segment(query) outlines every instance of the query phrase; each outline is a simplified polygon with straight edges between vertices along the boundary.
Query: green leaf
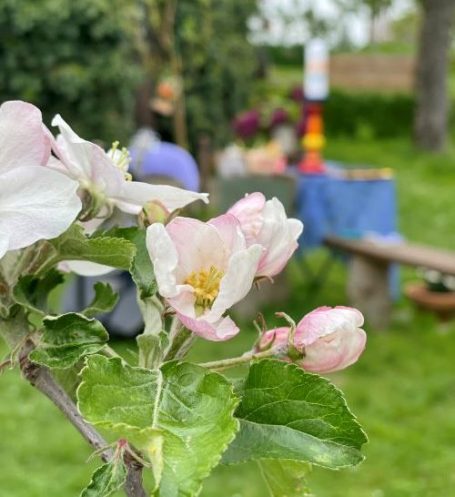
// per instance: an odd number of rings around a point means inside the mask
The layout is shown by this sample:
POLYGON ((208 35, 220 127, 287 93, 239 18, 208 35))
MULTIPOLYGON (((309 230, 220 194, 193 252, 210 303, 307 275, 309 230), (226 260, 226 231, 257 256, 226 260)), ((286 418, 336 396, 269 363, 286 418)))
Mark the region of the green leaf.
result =
POLYGON ((29 325, 26 314, 21 306, 14 304, 11 308, 7 319, 0 318, 0 337, 2 337, 11 351, 17 350, 17 346, 25 340, 29 332, 29 325))
POLYGON ((107 497, 122 487, 126 481, 127 469, 121 458, 117 458, 101 466, 93 473, 91 481, 87 487, 81 492, 80 497, 107 497))
POLYGON ((101 313, 105 313, 110 311, 114 308, 118 301, 119 297, 117 293, 113 291, 111 286, 106 283, 98 282, 94 285, 95 295, 92 301, 89 306, 82 312, 85 316, 89 317, 93 317, 101 313))
POLYGON ((116 228, 105 233, 101 236, 114 237, 119 237, 133 243, 136 248, 136 253, 132 261, 130 272, 135 283, 139 290, 142 299, 149 297, 155 294, 157 289, 152 263, 146 247, 146 230, 135 227, 127 228, 116 228))
POLYGON ((269 490, 271 497, 308 497, 311 495, 305 483, 306 476, 311 470, 311 465, 297 461, 281 460, 275 460, 263 460, 258 462, 261 472, 269 490))
POLYGON ((98 321, 94 319, 90 319, 80 314, 74 313, 69 313, 54 317, 49 316, 43 320, 44 332, 40 344, 30 355, 30 359, 34 362, 45 365, 51 368, 67 368, 76 364, 79 359, 83 356, 97 352, 104 346, 108 339, 108 335, 102 324, 98 321))
POLYGON ((238 424, 232 415, 237 403, 230 384, 224 377, 194 364, 173 362, 165 364, 160 372, 128 366, 118 358, 108 358, 96 355, 88 358, 86 367, 82 371, 82 382, 78 389, 78 406, 83 416, 91 423, 111 429, 116 435, 129 440, 141 450, 152 461, 157 489, 154 495, 162 497, 191 497, 199 492, 202 481, 219 461, 222 453, 237 432, 238 424))
POLYGON ((48 314, 48 307, 47 302, 49 294, 56 287, 64 282, 64 276, 58 271, 54 269, 50 269, 43 277, 38 277, 31 275, 27 275, 21 278, 20 278, 13 291, 13 295, 16 302, 31 311, 44 315, 48 314))
POLYGON ((315 374, 306 373, 295 365, 275 360, 263 360, 252 365, 244 387, 242 401, 235 414, 240 420, 240 432, 225 454, 224 461, 230 463, 261 459, 286 459, 307 462, 334 469, 357 464, 364 459, 360 451, 362 445, 367 441, 366 435, 348 408, 341 392, 327 380, 315 374))
POLYGON ((126 239, 121 238, 102 236, 88 237, 84 235, 82 226, 74 223, 67 231, 60 236, 50 241, 59 254, 59 260, 83 260, 97 263, 121 269, 128 270, 135 254, 135 245, 126 239))

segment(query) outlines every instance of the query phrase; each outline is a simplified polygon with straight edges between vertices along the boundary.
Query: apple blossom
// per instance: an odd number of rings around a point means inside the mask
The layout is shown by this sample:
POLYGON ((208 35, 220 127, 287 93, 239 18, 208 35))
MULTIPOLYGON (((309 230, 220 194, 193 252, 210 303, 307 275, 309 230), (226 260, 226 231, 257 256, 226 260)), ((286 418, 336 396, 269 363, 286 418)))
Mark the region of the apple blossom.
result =
POLYGON ((154 268, 159 292, 176 312, 177 316, 185 327, 206 339, 216 341, 227 340, 240 331, 230 317, 224 317, 225 312, 233 305, 246 296, 252 285, 262 251, 262 246, 255 244, 248 246, 240 229, 238 220, 233 215, 225 214, 208 223, 183 217, 174 218, 166 227, 159 223, 152 224, 147 230, 147 246, 154 268))
MULTIPOLYGON (((343 369, 357 361, 366 344, 366 334, 361 327, 364 322, 363 316, 357 309, 346 307, 338 306, 334 308, 326 307, 318 308, 303 317, 296 327, 293 344, 297 351, 303 354, 302 358, 297 361, 305 370, 321 373, 327 373, 343 369)), ((266 332, 261 339, 260 346, 261 350, 270 346, 281 355, 288 350, 290 327, 280 327, 266 332)))
POLYGON ((67 229, 77 216, 81 208, 81 202, 76 193, 78 184, 60 172, 43 167, 48 162, 50 155, 50 140, 42 122, 41 112, 34 105, 21 101, 9 101, 0 105, 0 259, 7 251, 24 248, 42 239, 50 239, 59 235, 67 229))
MULTIPOLYGON (((60 161, 53 161, 52 166, 62 170, 68 175, 78 181, 83 189, 88 191, 94 198, 98 199, 102 206, 110 208, 114 206, 127 213, 137 215, 146 203, 152 201, 159 201, 170 211, 181 208, 196 200, 202 200, 208 203, 208 194, 193 192, 166 185, 153 185, 141 182, 131 181, 131 176, 128 172, 129 160, 129 155, 126 149, 119 150, 117 142, 113 144, 112 149, 107 153, 98 145, 80 138, 63 119, 60 115, 56 115, 51 124, 59 128, 60 134, 52 143, 53 149, 60 161)), ((106 214, 105 209, 101 214, 106 214)))
POLYGON ((287 218, 283 204, 276 198, 267 201, 262 193, 257 192, 247 195, 236 203, 227 211, 239 220, 241 228, 249 245, 254 244, 259 244, 265 248, 260 260, 256 276, 272 277, 281 272, 292 255, 298 247, 297 241, 303 229, 303 224, 299 219, 287 218))

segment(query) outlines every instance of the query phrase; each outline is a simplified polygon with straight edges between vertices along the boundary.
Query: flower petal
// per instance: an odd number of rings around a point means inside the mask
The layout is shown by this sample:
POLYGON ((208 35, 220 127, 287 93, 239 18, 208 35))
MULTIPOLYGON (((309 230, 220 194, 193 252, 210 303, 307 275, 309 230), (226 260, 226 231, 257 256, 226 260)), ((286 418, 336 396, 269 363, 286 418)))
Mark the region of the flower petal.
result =
POLYGON ((88 277, 99 276, 104 275, 116 270, 115 268, 96 263, 91 262, 87 261, 75 260, 67 260, 60 263, 59 262, 58 269, 64 272, 71 272, 79 275, 88 277))
POLYGON ((9 244, 9 236, 5 233, 0 233, 0 259, 3 257, 8 250, 9 244))
POLYGON ((156 223, 148 227, 146 235, 146 244, 154 269, 155 276, 157 281, 159 292, 162 296, 168 298, 175 297, 178 293, 175 274, 174 274, 178 264, 178 254, 173 242, 166 229, 161 223, 156 223))
POLYGON ((120 192, 116 195, 112 195, 111 197, 118 208, 125 212, 132 214, 138 214, 146 203, 152 201, 159 201, 167 210, 172 211, 182 208, 198 199, 208 204, 208 194, 190 191, 168 185, 154 185, 141 182, 129 181, 125 181, 120 192))
POLYGON ((38 108, 31 104, 20 101, 9 101, 4 103, 0 107, 0 172, 6 172, 14 168, 26 165, 35 166, 46 164, 50 155, 50 143, 44 131, 41 112, 38 108))
POLYGON ((259 192, 254 192, 256 193, 249 194, 234 204, 227 212, 227 213, 235 216, 239 221, 246 239, 249 244, 255 243, 255 239, 259 234, 261 230, 263 222, 263 217, 262 212, 266 202, 264 195, 259 192))
POLYGON ((288 219, 283 206, 278 199, 274 198, 266 202, 263 212, 264 220, 262 228, 255 242, 264 246, 266 250, 259 264, 258 272, 257 276, 266 276, 271 277, 281 272, 292 255, 298 246, 297 240, 303 230, 303 225, 298 219, 288 219))
POLYGON ((52 147, 57 156, 65 166, 69 175, 83 182, 88 182, 108 197, 113 197, 120 194, 123 186, 125 182, 123 174, 114 164, 110 158, 103 149, 94 143, 80 138, 64 120, 58 113, 52 120, 52 125, 58 127, 61 134, 52 143, 52 147))
POLYGON ((305 348, 305 357, 301 362, 303 368, 309 371, 320 373, 327 373, 337 371, 343 369, 356 362, 366 346, 366 334, 363 329, 353 328, 348 330, 341 330, 324 337, 318 340, 311 345, 305 348))
POLYGON ((323 337, 339 331, 344 332, 359 328, 363 325, 364 321, 363 315, 357 309, 348 307, 338 306, 334 308, 326 307, 320 307, 316 309, 304 316, 297 326, 296 337, 296 345, 299 347, 306 347, 317 341, 321 337, 323 337))
POLYGON ((239 250, 244 250, 246 247, 246 241, 241 229, 239 220, 234 216, 230 214, 224 214, 210 220, 208 223, 216 228, 220 236, 228 249, 232 252, 236 252, 239 250))
POLYGON ((23 248, 41 239, 50 239, 59 235, 67 229, 77 216, 81 208, 81 202, 76 193, 78 184, 62 174, 50 169, 39 167, 18 167, 0 176, 0 231, 6 234, 9 239, 8 250, 23 248))
POLYGON ((207 340, 214 341, 225 341, 235 336, 240 330, 230 317, 224 317, 212 323, 200 318, 196 319, 177 313, 178 317, 184 326, 195 333, 197 335, 207 340))
POLYGON ((195 271, 206 270, 213 266, 218 270, 225 271, 227 268, 230 252, 223 242, 222 238, 215 227, 198 220, 184 217, 176 217, 165 227, 173 242, 178 253, 178 258, 179 264, 176 273, 178 283, 183 283, 187 276, 195 271))
POLYGON ((211 320, 219 319, 226 310, 246 296, 250 290, 256 273, 259 260, 262 254, 263 248, 259 245, 253 245, 247 249, 236 252, 231 256, 226 273, 221 280, 219 292, 208 315, 211 320))

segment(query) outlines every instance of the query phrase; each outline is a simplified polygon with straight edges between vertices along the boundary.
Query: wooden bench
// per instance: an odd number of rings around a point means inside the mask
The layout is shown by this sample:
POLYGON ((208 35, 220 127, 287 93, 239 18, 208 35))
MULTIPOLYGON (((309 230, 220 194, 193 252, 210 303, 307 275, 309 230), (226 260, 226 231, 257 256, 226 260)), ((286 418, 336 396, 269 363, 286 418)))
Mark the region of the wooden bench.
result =
POLYGON ((389 266, 394 263, 435 270, 447 275, 455 275, 455 252, 448 251, 422 245, 407 243, 393 244, 383 244, 366 240, 354 240, 333 236, 325 237, 325 245, 335 251, 350 254, 347 288, 348 297, 352 305, 362 311, 370 324, 375 328, 382 329, 388 327, 391 311, 391 300, 389 286, 389 266))

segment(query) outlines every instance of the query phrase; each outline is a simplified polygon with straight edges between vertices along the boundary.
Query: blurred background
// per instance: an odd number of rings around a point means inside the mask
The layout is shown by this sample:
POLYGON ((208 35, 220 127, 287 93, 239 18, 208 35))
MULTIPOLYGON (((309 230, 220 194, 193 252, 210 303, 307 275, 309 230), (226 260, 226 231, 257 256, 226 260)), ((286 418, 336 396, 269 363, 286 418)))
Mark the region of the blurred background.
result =
MULTIPOLYGON (((192 210, 204 220, 223 211, 247 192, 258 191, 280 198, 290 215, 301 218, 306 226, 297 252, 285 274, 259 292, 255 291, 235 310, 243 331, 234 340, 222 344, 198 342, 190 359, 220 358, 248 350, 255 338, 252 321, 260 309, 271 327, 276 326, 275 310, 285 311, 297 320, 318 305, 357 305, 367 316, 368 348, 358 363, 346 371, 331 375, 369 435, 365 462, 353 470, 335 473, 315 468, 308 481, 315 494, 324 497, 455 497, 455 321, 455 113, 451 111, 455 90, 454 0, 59 0, 0 0, 0 100, 24 99, 41 107, 47 125, 58 111, 82 137, 109 146, 115 139, 131 148, 131 171, 138 180, 173 184, 212 193, 210 208, 192 210)), ((0 495, 11 497, 55 497, 79 495, 96 463, 83 464, 91 451, 59 412, 12 371, 0 377, 0 495)), ((263 497, 267 492, 254 465, 218 468, 205 485, 202 497, 263 497)), ((125 275, 113 274, 106 277, 123 295, 117 311, 104 319, 116 336, 113 346, 126 355, 136 346, 132 338, 141 327, 130 284, 125 275)), ((94 278, 69 279, 65 292, 55 296, 55 305, 68 309, 80 307, 89 297, 94 278)), ((62 372, 62 382, 73 380, 62 372)))

